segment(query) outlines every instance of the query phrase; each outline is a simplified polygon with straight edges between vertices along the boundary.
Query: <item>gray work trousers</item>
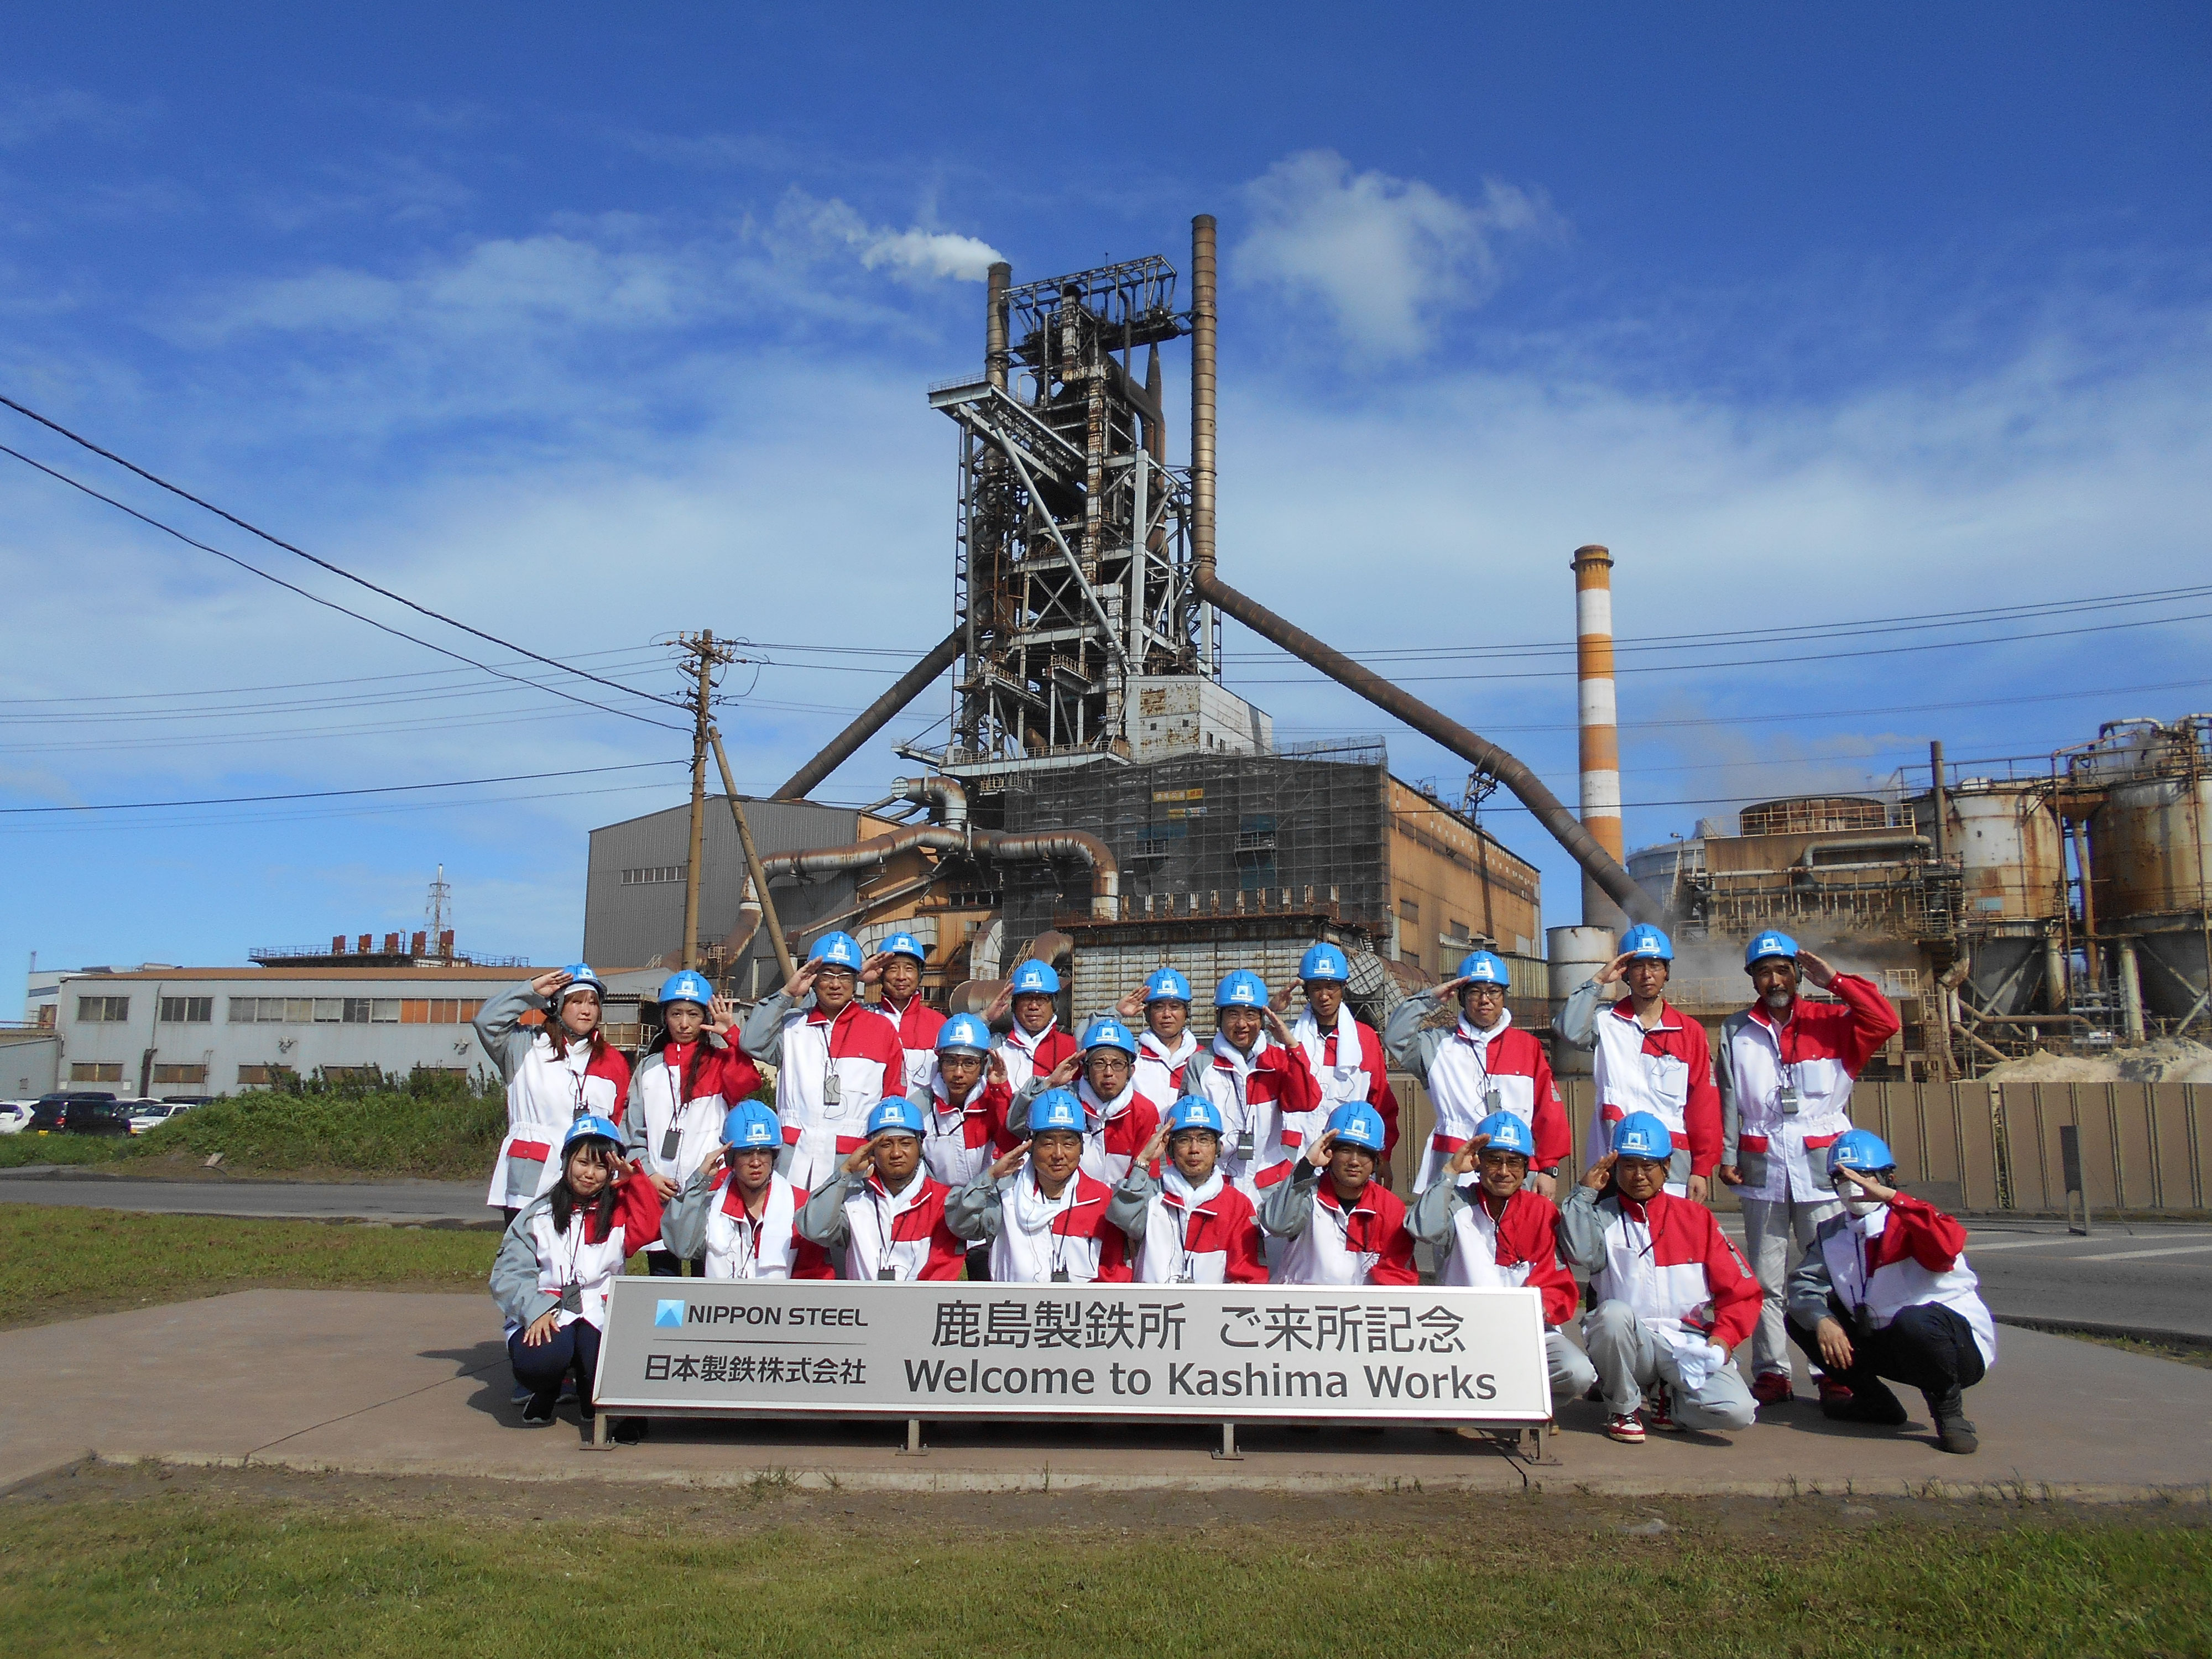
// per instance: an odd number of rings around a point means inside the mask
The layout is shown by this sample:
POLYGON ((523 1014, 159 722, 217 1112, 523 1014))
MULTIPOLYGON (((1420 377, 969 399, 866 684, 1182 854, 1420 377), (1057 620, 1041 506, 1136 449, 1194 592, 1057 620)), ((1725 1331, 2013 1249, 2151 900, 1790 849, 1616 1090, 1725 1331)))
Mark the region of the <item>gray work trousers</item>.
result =
POLYGON ((1583 1317, 1583 1344, 1603 1389, 1606 1409, 1619 1416, 1638 1410, 1648 1387, 1662 1382, 1670 1387, 1673 1420, 1692 1431, 1740 1430, 1752 1425, 1756 1408, 1746 1382, 1732 1364, 1718 1366, 1695 1391, 1685 1388, 1673 1349, 1646 1328, 1632 1307, 1619 1299, 1601 1304, 1583 1317))
POLYGON ((1752 1368, 1754 1375, 1778 1374, 1786 1377, 1791 1373, 1790 1347, 1786 1333, 1784 1286, 1794 1256, 1812 1247, 1819 1224, 1841 1212, 1841 1203, 1832 1199, 1817 1202, 1786 1198, 1779 1201, 1745 1197, 1738 1199, 1745 1218, 1746 1252, 1752 1272, 1763 1290, 1763 1306, 1752 1340, 1752 1368))
POLYGON ((1563 1401, 1579 1400, 1597 1380, 1597 1372, 1589 1358, 1570 1341, 1563 1330, 1553 1328, 1546 1332, 1547 1360, 1554 1413, 1563 1401))

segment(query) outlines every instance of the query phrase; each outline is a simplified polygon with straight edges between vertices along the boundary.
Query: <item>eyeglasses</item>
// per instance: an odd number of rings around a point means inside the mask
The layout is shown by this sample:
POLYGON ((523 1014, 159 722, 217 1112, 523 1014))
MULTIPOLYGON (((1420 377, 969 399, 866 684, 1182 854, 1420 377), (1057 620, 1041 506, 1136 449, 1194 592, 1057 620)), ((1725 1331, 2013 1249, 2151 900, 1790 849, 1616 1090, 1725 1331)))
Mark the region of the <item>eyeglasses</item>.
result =
POLYGON ((1498 986, 1480 984, 1463 988, 1463 994, 1470 999, 1488 1000, 1503 1000, 1506 994, 1505 988, 1498 986))

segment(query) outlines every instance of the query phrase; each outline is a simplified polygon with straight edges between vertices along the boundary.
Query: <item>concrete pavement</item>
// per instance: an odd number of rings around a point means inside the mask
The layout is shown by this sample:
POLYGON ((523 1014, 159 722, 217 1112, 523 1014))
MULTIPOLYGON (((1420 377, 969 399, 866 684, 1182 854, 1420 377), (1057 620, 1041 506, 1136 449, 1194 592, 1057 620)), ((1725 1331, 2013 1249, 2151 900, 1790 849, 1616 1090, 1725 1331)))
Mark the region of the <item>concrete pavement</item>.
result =
POLYGON ((499 1225, 501 1216, 484 1204, 486 1182, 394 1180, 371 1182, 268 1182, 212 1175, 206 1178, 165 1179, 123 1176, 70 1166, 37 1166, 0 1172, 0 1201, 99 1207, 154 1213, 387 1222, 402 1224, 499 1225))
MULTIPOLYGON (((0 1418, 0 1486, 90 1454, 110 1459, 270 1463, 307 1469, 546 1480, 599 1479, 738 1486, 757 1481, 908 1490, 1237 1488, 1320 1492, 1442 1486, 1520 1492, 1522 1468, 1485 1445, 1418 1428, 1370 1434, 1255 1428, 1240 1431, 1243 1462, 1214 1461, 1215 1429, 1193 1426, 1084 1425, 1043 1420, 1001 1425, 929 1424, 929 1455, 899 1457, 897 1424, 659 1422, 644 1446, 588 1451, 571 1416, 550 1429, 521 1429, 495 1314, 483 1296, 258 1291, 0 1334, 0 1395, 36 1405, 0 1418)), ((2212 1493, 2212 1371, 2035 1332, 2005 1328, 2000 1364, 1967 1398, 1984 1448, 1970 1458, 1936 1451, 1923 1417, 1901 1434, 1826 1423, 1809 1404, 1785 1406, 1738 1437, 1655 1437, 1640 1449, 1604 1440, 1595 1406, 1563 1404, 1553 1463, 1528 1471, 1534 1482, 1614 1494, 1893 1491, 1946 1493, 2002 1491, 2098 1498, 2137 1498, 2153 1490, 2212 1493)))

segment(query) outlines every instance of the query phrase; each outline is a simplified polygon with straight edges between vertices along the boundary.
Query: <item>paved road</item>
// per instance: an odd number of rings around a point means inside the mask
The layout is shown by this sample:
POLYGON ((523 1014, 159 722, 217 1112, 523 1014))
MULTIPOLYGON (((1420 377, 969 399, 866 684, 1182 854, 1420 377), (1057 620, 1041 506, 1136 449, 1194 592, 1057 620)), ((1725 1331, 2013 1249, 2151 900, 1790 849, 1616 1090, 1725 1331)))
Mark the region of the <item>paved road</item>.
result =
POLYGON ((483 1205, 484 1184, 412 1180, 363 1182, 280 1182, 222 1179, 171 1181, 117 1178, 60 1170, 0 1170, 0 1201, 111 1208, 149 1212, 287 1218, 352 1219, 405 1224, 498 1223, 499 1214, 483 1205))
MULTIPOLYGON (((2148 1330, 2179 1331, 2212 1338, 2212 1228, 2200 1224, 2102 1224, 2088 1239, 2069 1234, 2060 1223, 2023 1221, 1975 1224, 1970 1227, 1969 1256, 1993 1312, 2148 1330)), ((275 1182, 239 1180, 137 1181, 65 1171, 0 1171, 0 1200, 92 1206, 159 1212, 482 1225, 498 1218, 484 1206, 480 1183, 409 1181, 372 1182, 275 1182)), ((1741 1242, 1741 1218, 1731 1214, 1723 1224, 1741 1242)))

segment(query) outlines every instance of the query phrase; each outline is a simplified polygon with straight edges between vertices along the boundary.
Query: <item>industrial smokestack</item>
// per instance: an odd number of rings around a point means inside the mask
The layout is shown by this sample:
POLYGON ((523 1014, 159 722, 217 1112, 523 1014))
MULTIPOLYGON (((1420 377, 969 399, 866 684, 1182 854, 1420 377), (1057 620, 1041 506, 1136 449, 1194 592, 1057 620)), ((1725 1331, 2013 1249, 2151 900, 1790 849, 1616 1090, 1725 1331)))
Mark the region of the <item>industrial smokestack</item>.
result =
MULTIPOLYGON (((1571 561, 1576 588, 1579 705, 1580 819, 1588 833, 1618 863, 1624 859, 1610 576, 1613 561, 1607 547, 1590 544, 1577 550, 1571 561)), ((1620 908, 1586 870, 1582 878, 1583 926, 1614 929, 1623 920, 1620 908)))
POLYGON ((1012 264, 1004 261, 993 263, 988 270, 986 377, 989 384, 1003 391, 1008 383, 1010 360, 1007 338, 1007 292, 1011 283, 1012 264))
POLYGON ((1200 587, 1213 575, 1216 559, 1215 530, 1217 345, 1217 224, 1212 215, 1199 215, 1193 219, 1192 396, 1192 453, 1189 470, 1192 510, 1191 544, 1195 574, 1200 587))

